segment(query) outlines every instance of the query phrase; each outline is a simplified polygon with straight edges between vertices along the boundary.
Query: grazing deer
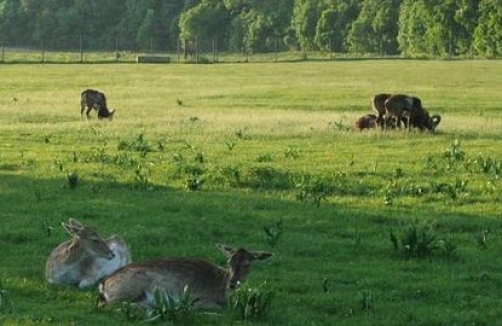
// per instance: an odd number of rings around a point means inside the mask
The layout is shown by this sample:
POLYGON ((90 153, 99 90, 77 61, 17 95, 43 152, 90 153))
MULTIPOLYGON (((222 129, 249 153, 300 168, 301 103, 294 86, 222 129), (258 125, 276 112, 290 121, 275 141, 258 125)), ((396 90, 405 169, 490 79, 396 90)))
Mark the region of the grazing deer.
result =
POLYGON ((218 248, 228 257, 228 267, 224 268, 204 260, 188 258, 168 258, 130 264, 104 279, 99 286, 98 306, 115 303, 126 302, 135 304, 142 307, 150 307, 155 306, 155 292, 159 291, 162 295, 168 295, 178 301, 186 286, 188 287, 191 297, 196 300, 195 307, 202 309, 220 308, 227 303, 228 295, 228 290, 236 288, 249 272, 251 263, 255 261, 262 261, 272 257, 272 253, 260 251, 248 251, 242 248, 235 249, 225 245, 217 244, 218 248))
POLYGON ((114 114, 116 110, 109 110, 107 106, 105 94, 96 90, 90 89, 85 89, 81 94, 81 117, 85 109, 87 108, 86 115, 89 120, 91 109, 97 110, 99 119, 106 118, 113 119, 114 114))
POLYGON ((417 97, 400 94, 393 95, 385 101, 386 115, 386 119, 395 119, 399 127, 401 121, 403 121, 408 130, 412 127, 418 128, 421 130, 428 130, 434 133, 437 126, 441 120, 441 116, 437 114, 430 116, 428 111, 424 108, 423 108, 421 100, 417 97))
POLYGON ((46 278, 49 283, 70 285, 85 288, 94 285, 101 279, 129 263, 131 259, 127 246, 123 239, 116 235, 104 240, 98 233, 74 219, 69 219, 69 223, 62 223, 64 229, 70 234, 72 238, 62 243, 54 249, 48 258, 46 264, 46 278))
POLYGON ((434 133, 437 126, 441 121, 441 116, 437 114, 430 116, 428 110, 424 109, 420 111, 411 116, 410 123, 411 126, 418 128, 422 131, 424 130, 428 130, 434 133))
POLYGON ((386 122, 392 119, 396 119, 397 126, 399 127, 402 120, 406 128, 410 129, 412 127, 410 122, 413 118, 415 116, 423 111, 421 100, 417 97, 415 97, 403 94, 396 94, 388 98, 385 102, 386 118, 386 122))

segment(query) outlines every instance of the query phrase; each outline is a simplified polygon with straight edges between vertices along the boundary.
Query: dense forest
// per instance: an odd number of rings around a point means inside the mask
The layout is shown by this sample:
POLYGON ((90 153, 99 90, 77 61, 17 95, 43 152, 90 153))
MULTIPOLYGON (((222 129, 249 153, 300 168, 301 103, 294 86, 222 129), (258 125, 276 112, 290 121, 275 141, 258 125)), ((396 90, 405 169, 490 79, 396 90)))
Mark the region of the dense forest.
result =
POLYGON ((383 55, 401 55, 407 57, 436 57, 467 56, 496 57, 502 55, 502 0, 0 0, 0 44, 5 47, 45 47, 55 49, 76 49, 84 45, 87 49, 100 50, 141 50, 154 46, 156 50, 167 51, 177 50, 180 40, 197 40, 203 46, 209 47, 217 44, 219 51, 251 53, 294 50, 383 55))

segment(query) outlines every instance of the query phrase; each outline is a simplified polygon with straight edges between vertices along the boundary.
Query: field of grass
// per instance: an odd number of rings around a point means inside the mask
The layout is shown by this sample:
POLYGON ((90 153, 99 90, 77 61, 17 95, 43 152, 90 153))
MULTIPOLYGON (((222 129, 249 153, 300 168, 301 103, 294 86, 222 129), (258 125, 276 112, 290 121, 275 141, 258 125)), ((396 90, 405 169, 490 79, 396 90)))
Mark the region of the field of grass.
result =
POLYGON ((495 325, 502 320, 498 294, 502 288, 502 262, 497 261, 502 247, 501 179, 502 163, 502 61, 349 60, 345 61, 206 65, 70 64, 28 64, 0 65, 2 84, 0 94, 0 325, 106 325, 145 324, 146 314, 129 312, 124 306, 96 309, 96 289, 80 290, 47 284, 44 278, 45 260, 53 248, 68 237, 60 225, 71 216, 99 229, 104 236, 119 232, 128 242, 135 261, 164 256, 200 257, 225 265, 225 259, 213 244, 222 243, 275 252, 274 259, 254 265, 246 285, 274 295, 265 312, 246 321, 230 309, 213 313, 192 313, 173 322, 183 325, 495 325), (429 112, 441 114, 443 119, 436 134, 400 131, 355 131, 352 126, 357 117, 371 112, 370 97, 377 92, 400 92, 418 95, 429 112), (80 91, 93 87, 106 93, 109 106, 117 111, 114 121, 97 121, 95 111, 90 120, 80 118, 80 91))

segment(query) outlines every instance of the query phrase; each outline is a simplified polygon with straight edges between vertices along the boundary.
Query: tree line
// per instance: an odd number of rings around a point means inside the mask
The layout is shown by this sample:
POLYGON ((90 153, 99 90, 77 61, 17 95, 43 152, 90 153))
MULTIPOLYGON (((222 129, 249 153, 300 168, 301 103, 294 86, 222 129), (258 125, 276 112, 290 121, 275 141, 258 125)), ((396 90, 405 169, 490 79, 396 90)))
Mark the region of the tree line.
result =
POLYGON ((202 45, 217 44, 219 51, 251 53, 293 50, 382 55, 401 55, 407 57, 434 57, 467 56, 498 57, 502 52, 502 0, 64 0, 0 0, 0 44, 7 46, 40 47, 70 49, 81 48, 84 41, 86 49, 101 50, 117 49, 134 51, 154 48, 160 51, 176 51, 180 45, 180 40, 197 40, 202 45))

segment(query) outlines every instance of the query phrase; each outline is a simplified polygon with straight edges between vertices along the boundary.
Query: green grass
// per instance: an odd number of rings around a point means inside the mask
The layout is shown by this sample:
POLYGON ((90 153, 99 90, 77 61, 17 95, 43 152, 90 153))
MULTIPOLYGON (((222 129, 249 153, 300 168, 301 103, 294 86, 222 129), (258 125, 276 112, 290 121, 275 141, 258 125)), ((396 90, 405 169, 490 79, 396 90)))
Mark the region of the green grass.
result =
POLYGON ((212 244, 218 242, 275 252, 273 260, 254 266, 247 283, 257 287, 265 282, 274 296, 265 316, 248 322, 237 322, 231 313, 199 314, 177 321, 181 324, 235 325, 240 323, 279 325, 436 325, 497 324, 502 319, 497 296, 502 287, 502 272, 498 257, 502 244, 500 202, 501 194, 502 61, 361 60, 355 61, 197 65, 86 64, 82 65, 0 65, 2 80, 0 91, 0 323, 7 325, 33 325, 142 324, 142 318, 129 319, 121 309, 95 309, 96 290, 83 291, 47 284, 44 279, 45 260, 53 248, 67 238, 59 223, 73 217, 98 228, 104 235, 119 233, 128 241, 135 261, 168 255, 202 257, 224 265, 224 258, 212 244), (352 126, 357 117, 371 112, 370 97, 377 92, 402 92, 419 95, 429 112, 443 115, 436 135, 399 131, 355 131, 352 126), (80 118, 79 93, 88 86, 106 92, 109 106, 117 110, 115 121, 97 121, 95 111, 89 121, 80 118), (391 231, 401 241, 413 225, 435 239, 437 247, 421 258, 407 257, 400 242, 396 251, 390 238, 391 231), (266 232, 282 221, 282 233, 274 242, 266 232), (454 245, 455 251, 444 251, 445 242, 454 245))

